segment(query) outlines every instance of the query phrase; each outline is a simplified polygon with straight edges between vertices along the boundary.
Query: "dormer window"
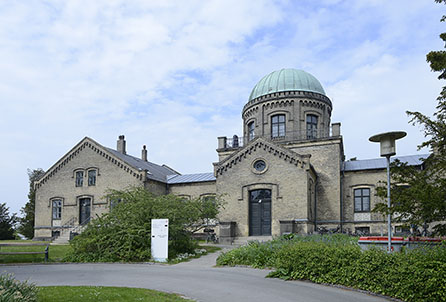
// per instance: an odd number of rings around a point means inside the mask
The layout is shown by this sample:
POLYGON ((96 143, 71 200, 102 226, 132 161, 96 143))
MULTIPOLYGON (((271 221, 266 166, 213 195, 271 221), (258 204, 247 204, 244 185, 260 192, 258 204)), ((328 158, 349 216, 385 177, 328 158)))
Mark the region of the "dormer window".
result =
POLYGON ((278 114, 280 115, 275 115, 271 117, 271 136, 272 138, 276 138, 285 137, 286 126, 285 125, 285 115, 283 114, 278 114))
POLYGON ((253 121, 248 124, 248 140, 250 141, 255 138, 254 130, 255 126, 254 121, 253 121))
POLYGON ((84 171, 76 171, 75 186, 78 187, 82 187, 83 185, 84 171))
POLYGON ((95 170, 89 170, 88 173, 88 186, 95 186, 96 184, 96 179, 97 171, 95 170))
POLYGON ((307 139, 316 139, 317 137, 317 136, 318 116, 309 114, 306 118, 306 125, 307 135, 307 139))

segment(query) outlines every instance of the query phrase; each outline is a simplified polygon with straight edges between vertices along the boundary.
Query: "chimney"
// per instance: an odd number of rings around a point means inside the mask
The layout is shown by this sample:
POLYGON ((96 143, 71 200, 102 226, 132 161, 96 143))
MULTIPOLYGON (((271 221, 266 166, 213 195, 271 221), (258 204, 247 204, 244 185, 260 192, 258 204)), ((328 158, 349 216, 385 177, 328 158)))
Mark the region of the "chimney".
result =
POLYGON ((146 148, 146 145, 143 145, 142 153, 141 158, 142 160, 147 162, 147 156, 148 152, 146 148))
POLYGON ((333 123, 332 126, 332 135, 333 137, 340 136, 341 134, 341 123, 339 122, 337 123, 333 123))
POLYGON ((126 144, 125 137, 124 135, 120 135, 118 138, 117 145, 117 151, 123 154, 126 154, 126 144))

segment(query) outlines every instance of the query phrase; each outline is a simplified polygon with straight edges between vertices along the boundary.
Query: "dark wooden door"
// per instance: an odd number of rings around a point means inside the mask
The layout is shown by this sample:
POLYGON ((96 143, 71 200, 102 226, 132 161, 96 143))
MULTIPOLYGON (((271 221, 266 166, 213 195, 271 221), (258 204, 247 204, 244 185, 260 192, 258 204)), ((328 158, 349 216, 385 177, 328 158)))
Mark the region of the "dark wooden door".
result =
POLYGON ((254 236, 271 235, 271 190, 262 189, 250 191, 249 206, 249 230, 250 236, 254 236))
POLYGON ((81 198, 79 201, 80 207, 79 224, 84 224, 88 223, 90 219, 91 209, 91 199, 89 198, 81 198))

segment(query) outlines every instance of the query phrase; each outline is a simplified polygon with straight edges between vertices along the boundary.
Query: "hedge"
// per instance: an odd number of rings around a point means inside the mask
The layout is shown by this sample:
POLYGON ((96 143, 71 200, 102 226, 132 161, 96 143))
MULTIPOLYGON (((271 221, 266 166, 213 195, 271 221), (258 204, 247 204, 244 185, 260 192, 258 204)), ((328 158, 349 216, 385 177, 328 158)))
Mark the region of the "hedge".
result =
POLYGON ((357 244, 346 236, 338 237, 334 240, 324 239, 324 236, 307 236, 307 239, 286 240, 280 239, 267 243, 256 243, 222 254, 217 260, 218 265, 249 265, 255 267, 271 267, 276 269, 268 276, 291 280, 309 280, 316 283, 335 284, 356 288, 409 301, 446 301, 446 243, 434 249, 422 249, 397 253, 390 253, 377 249, 362 251, 357 244))

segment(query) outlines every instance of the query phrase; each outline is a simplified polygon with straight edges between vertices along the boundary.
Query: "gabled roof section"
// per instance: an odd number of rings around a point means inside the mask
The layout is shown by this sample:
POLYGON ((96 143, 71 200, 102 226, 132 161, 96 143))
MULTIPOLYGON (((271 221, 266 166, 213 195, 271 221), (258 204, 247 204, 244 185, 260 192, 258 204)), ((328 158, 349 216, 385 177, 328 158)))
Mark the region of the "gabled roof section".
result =
POLYGON ((245 159, 248 154, 250 154, 258 149, 262 149, 272 154, 281 158, 285 161, 305 169, 308 168, 312 168, 309 161, 311 155, 301 155, 295 152, 289 150, 283 147, 272 142, 266 140, 262 137, 257 137, 251 141, 244 147, 232 154, 228 157, 217 163, 214 163, 215 175, 217 177, 222 174, 233 166, 245 159))
POLYGON ((123 154, 115 150, 105 147, 88 137, 85 137, 52 166, 47 171, 39 180, 35 182, 35 188, 38 188, 48 181, 52 177, 64 166, 81 152, 83 149, 88 148, 95 152, 126 172, 142 181, 149 179, 155 180, 160 182, 167 183, 167 175, 178 175, 178 172, 166 166, 160 166, 151 162, 147 162, 132 156, 123 154))
POLYGON ((179 173, 170 168, 166 166, 161 166, 151 162, 142 160, 142 159, 126 154, 124 154, 110 148, 104 147, 104 148, 115 156, 119 158, 135 168, 139 170, 147 170, 147 178, 150 179, 165 183, 167 182, 167 176, 172 175, 178 175, 179 173))
MULTIPOLYGON (((348 161, 344 162, 343 171, 354 171, 367 170, 382 169, 386 169, 387 165, 387 162, 385 158, 378 158, 374 159, 358 160, 348 161)), ((391 162, 394 162, 397 158, 400 162, 406 163, 410 166, 417 166, 422 164, 424 159, 426 159, 430 154, 421 154, 419 155, 415 155, 403 156, 395 157, 391 158, 391 162)))
POLYGON ((216 180, 213 173, 197 173, 199 174, 195 174, 175 175, 171 175, 167 177, 167 182, 169 185, 172 184, 193 183, 200 182, 211 182, 216 180))

